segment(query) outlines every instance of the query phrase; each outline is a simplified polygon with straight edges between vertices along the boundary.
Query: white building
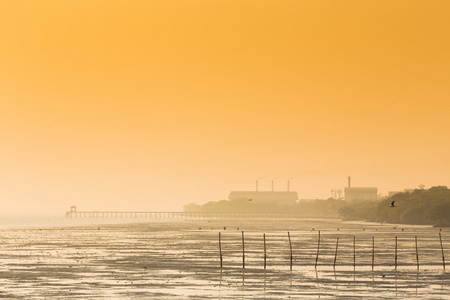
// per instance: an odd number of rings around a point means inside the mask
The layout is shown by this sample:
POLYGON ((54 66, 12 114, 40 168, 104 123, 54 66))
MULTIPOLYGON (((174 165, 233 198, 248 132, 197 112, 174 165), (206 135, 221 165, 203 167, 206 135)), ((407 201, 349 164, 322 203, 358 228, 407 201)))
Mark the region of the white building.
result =
POLYGON ((347 187, 344 189, 345 195, 345 199, 346 201, 359 200, 377 200, 377 188, 375 187, 347 187))

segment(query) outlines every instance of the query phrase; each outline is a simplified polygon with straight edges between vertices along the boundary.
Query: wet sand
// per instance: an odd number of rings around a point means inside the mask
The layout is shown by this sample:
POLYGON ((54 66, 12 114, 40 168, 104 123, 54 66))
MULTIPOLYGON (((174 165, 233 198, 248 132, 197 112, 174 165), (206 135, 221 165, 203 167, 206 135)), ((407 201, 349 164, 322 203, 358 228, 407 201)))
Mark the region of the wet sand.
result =
MULTIPOLYGON (((358 298, 389 299, 397 297, 403 299, 446 299, 450 293, 450 277, 443 269, 438 229, 427 226, 384 225, 358 222, 344 223, 337 220, 205 219, 189 220, 155 220, 144 223, 34 229, 4 229, 0 231, 0 298, 82 298, 101 299, 158 298, 227 299, 246 298, 261 299, 312 298, 358 298), (263 233, 266 233, 267 259, 267 269, 263 268, 263 233), (223 268, 220 268, 218 237, 220 231, 222 239, 223 268), (414 236, 418 236, 420 270, 417 266, 414 236), (245 238, 245 269, 242 268, 242 230, 245 238), (293 265, 290 271, 289 231, 291 236, 293 251, 293 265), (375 240, 375 266, 372 272, 372 235, 375 240), (398 237, 398 265, 395 271, 395 236, 398 237), (316 269, 317 242, 319 229, 321 233, 321 243, 316 269), (333 267, 337 236, 339 244, 335 271, 333 267), (353 235, 356 242, 356 264, 354 268, 353 235)), ((450 247, 450 232, 443 228, 442 234, 446 256, 450 247)))

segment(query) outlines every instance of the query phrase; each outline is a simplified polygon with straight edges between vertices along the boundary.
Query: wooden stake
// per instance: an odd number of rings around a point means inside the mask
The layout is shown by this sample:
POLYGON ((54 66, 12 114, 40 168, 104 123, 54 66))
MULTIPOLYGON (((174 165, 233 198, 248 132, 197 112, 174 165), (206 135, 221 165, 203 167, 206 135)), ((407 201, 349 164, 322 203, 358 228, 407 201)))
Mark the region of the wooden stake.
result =
POLYGON ((243 268, 245 268, 245 255, 244 240, 244 231, 242 231, 242 244, 243 260, 243 268))
POLYGON ((443 247, 441 233, 439 233, 439 236, 441 249, 443 264, 443 268, 445 271, 445 260, 443 247))
POLYGON ((220 261, 220 266, 222 269, 223 263, 222 257, 221 242, 221 234, 219 231, 219 245, 220 261))
POLYGON ((335 268, 337 257, 338 247, 339 237, 337 237, 336 246, 334 259, 333 268, 334 270, 335 268))
POLYGON ((317 268, 318 259, 319 255, 320 245, 320 230, 318 233, 318 245, 316 257, 315 264, 315 268, 317 268))
POLYGON ((292 270, 293 257, 292 250, 292 246, 291 242, 290 233, 288 232, 289 243, 290 247, 290 270, 292 270))
POLYGON ((264 269, 266 269, 266 243, 265 234, 263 234, 264 244, 264 269))
POLYGON ((397 270, 397 235, 395 238, 395 270, 397 270))
POLYGON ((355 241, 355 237, 354 235, 353 242, 353 251, 354 249, 353 254, 354 254, 353 256, 354 260, 353 258, 354 266, 354 271, 356 267, 356 252, 355 241))
POLYGON ((417 270, 419 270, 419 262, 418 249, 418 245, 417 236, 415 236, 415 240, 416 256, 417 266, 417 270))
POLYGON ((374 235, 372 238, 372 272, 374 269, 374 260, 375 252, 374 248, 375 250, 374 245, 374 235))

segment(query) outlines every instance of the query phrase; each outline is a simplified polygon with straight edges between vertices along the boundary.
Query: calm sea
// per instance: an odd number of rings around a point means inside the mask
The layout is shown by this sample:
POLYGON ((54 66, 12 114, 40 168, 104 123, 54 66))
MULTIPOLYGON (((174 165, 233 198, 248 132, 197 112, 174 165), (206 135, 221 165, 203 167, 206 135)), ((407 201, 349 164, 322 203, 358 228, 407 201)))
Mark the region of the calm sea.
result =
POLYGON ((43 228, 66 227, 103 224, 120 224, 142 222, 147 220, 140 218, 67 218, 62 214, 0 214, 0 229, 17 228, 43 228))

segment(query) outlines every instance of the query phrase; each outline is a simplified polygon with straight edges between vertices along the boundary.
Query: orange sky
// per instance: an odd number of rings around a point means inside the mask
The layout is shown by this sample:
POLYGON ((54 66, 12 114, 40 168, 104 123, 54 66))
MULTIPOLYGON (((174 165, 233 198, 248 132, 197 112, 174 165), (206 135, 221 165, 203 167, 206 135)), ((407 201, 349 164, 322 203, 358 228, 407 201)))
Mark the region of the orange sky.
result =
POLYGON ((300 175, 290 183, 302 198, 326 198, 331 190, 344 187, 350 174, 354 186, 377 186, 380 193, 419 186, 450 185, 450 122, 448 104, 450 97, 450 1, 421 1, 241 0, 213 1, 185 0, 135 1, 123 0, 54 0, 32 1, 1 0, 0 6, 0 212, 64 212, 73 204, 81 209, 138 210, 180 210, 186 203, 226 199, 230 190, 251 190, 256 178, 265 175, 259 188, 270 189, 270 179, 276 177, 275 189, 285 189, 287 177, 300 175))

